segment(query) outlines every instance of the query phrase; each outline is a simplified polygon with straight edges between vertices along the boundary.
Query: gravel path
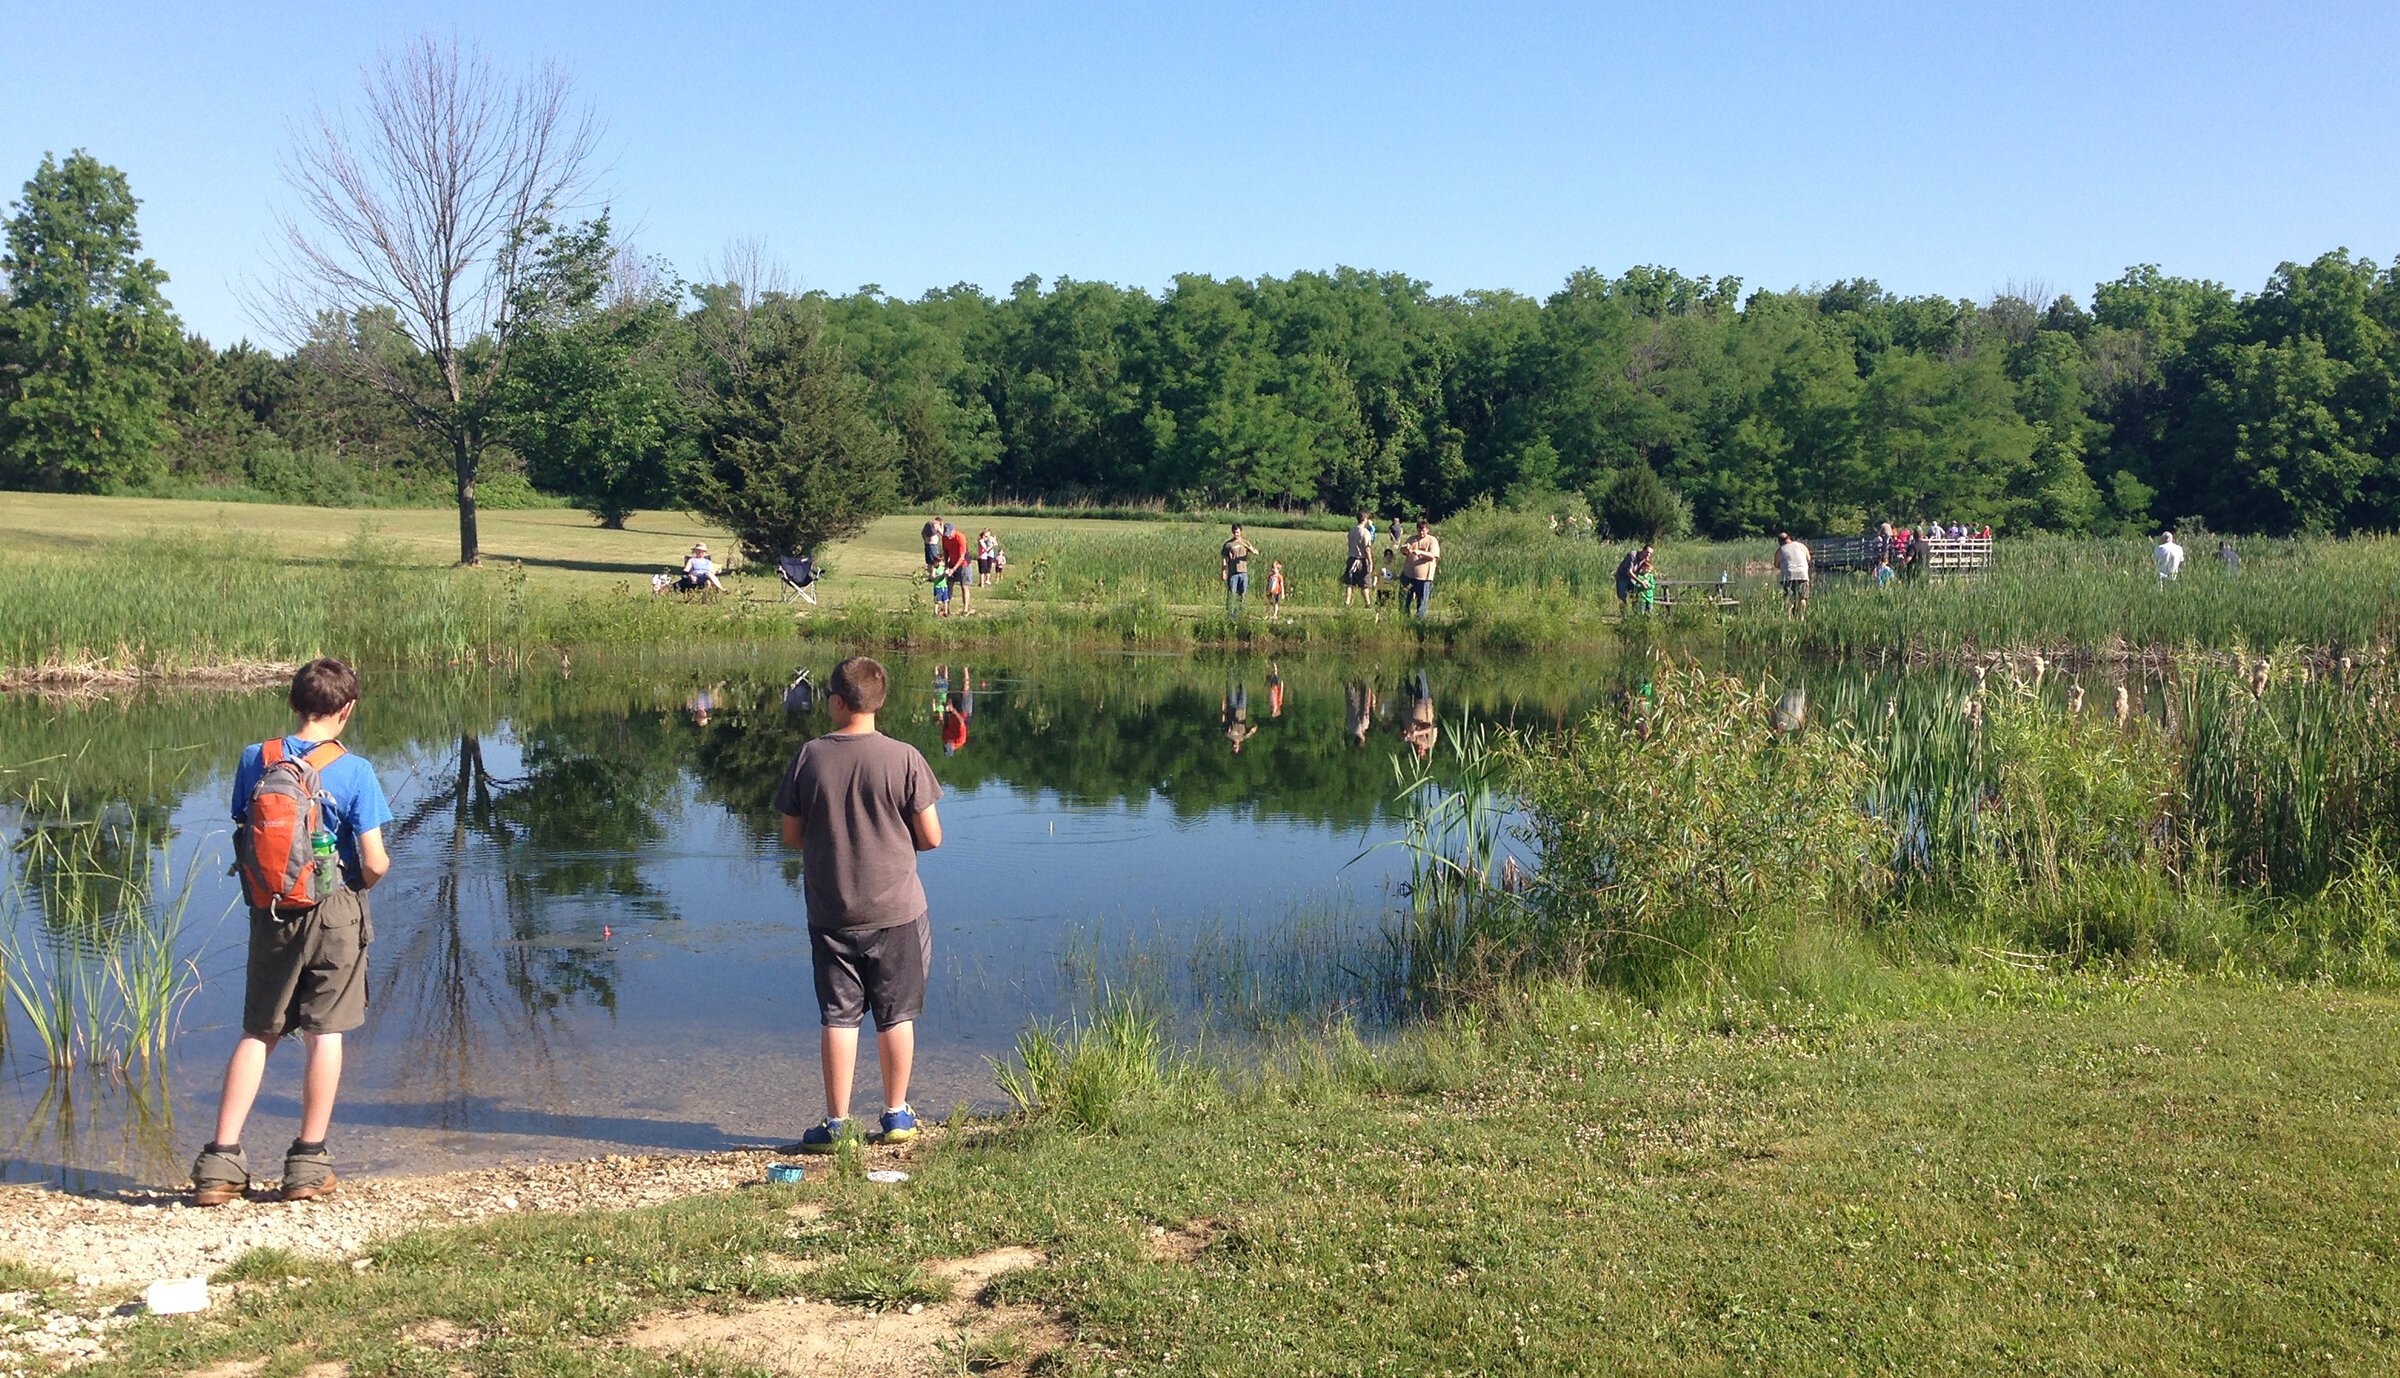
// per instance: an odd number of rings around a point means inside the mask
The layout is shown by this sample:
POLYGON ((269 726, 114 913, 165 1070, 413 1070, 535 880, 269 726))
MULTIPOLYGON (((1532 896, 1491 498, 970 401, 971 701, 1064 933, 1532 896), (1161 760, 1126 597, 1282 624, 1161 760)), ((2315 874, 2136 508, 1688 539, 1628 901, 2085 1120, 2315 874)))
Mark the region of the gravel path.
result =
MULTIPOLYGON (((41 1187, 0 1187, 0 1254, 67 1276, 85 1293, 146 1285, 154 1280, 210 1274, 255 1247, 280 1247, 314 1259, 354 1257, 371 1241, 415 1228, 464 1223, 514 1211, 633 1207, 762 1181, 773 1152, 758 1150, 694 1155, 610 1156, 577 1162, 471 1171, 430 1177, 345 1180, 331 1198, 286 1205, 260 1189, 250 1199, 208 1209, 188 1206, 182 1193, 143 1189, 83 1197, 41 1187)), ((870 1166, 886 1166, 903 1151, 870 1149, 870 1166)))

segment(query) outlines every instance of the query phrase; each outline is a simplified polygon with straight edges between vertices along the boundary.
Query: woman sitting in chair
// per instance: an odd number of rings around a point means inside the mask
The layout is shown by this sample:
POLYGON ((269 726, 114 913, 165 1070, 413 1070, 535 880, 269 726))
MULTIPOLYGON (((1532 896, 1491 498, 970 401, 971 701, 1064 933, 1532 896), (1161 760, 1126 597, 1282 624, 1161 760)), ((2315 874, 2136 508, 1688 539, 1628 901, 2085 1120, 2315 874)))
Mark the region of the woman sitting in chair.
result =
POLYGON ((675 582, 677 591, 694 591, 706 588, 723 589, 705 541, 694 545, 684 564, 682 577, 675 582))

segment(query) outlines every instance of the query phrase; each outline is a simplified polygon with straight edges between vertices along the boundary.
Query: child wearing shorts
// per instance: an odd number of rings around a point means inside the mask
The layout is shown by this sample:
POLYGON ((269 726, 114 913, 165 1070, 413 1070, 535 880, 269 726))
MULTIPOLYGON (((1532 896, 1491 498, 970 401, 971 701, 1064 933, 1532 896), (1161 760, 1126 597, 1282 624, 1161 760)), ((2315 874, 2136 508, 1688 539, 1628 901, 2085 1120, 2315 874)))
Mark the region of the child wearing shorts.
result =
POLYGON ((228 1062, 213 1139, 199 1152, 191 1173, 194 1204, 215 1207, 245 1195, 252 1182, 240 1137, 262 1083, 269 1055, 286 1034, 298 1033, 305 1051, 298 1135, 285 1156, 280 1195, 286 1201, 309 1200, 332 1193, 337 1183, 326 1141, 342 1066, 343 1034, 364 1022, 368 997, 367 953, 374 934, 366 894, 390 869, 382 832, 393 816, 373 766, 338 743, 356 708, 360 684, 354 671, 340 660, 321 658, 302 666, 293 677, 287 701, 300 721, 296 733, 246 748, 235 773, 232 806, 237 828, 249 817, 253 793, 269 767, 288 757, 305 760, 317 770, 323 822, 334 834, 340 881, 310 908, 250 907, 242 1036, 228 1062))
POLYGON ((1288 592, 1284 564, 1280 561, 1273 561, 1270 566, 1266 592, 1270 607, 1270 622, 1279 618, 1280 608, 1288 592))
POLYGON ((928 901, 916 868, 916 853, 940 847, 943 833, 935 806, 942 792, 921 752, 876 731, 876 718, 890 687, 885 666, 863 655, 837 665, 825 690, 834 730, 803 745, 774 795, 784 845, 801 850, 815 992, 820 1010, 826 1117, 781 1152, 830 1154, 847 1133, 859 1031, 866 1013, 874 1014, 885 1090, 879 1140, 902 1143, 916 1135, 919 1123, 906 1098, 931 961, 928 901))

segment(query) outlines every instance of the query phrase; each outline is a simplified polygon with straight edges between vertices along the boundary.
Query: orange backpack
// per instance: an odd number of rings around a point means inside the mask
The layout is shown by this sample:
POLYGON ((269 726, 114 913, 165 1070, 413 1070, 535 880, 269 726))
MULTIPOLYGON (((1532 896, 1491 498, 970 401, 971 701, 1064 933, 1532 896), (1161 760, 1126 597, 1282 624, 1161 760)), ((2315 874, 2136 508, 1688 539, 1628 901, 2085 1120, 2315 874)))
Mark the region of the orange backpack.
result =
POLYGON ((309 910, 323 901, 340 882, 338 864, 320 869, 316 848, 317 835, 330 833, 325 824, 321 772, 346 751, 338 741, 327 741, 300 757, 290 757, 280 736, 261 744, 262 771, 235 834, 237 865, 246 901, 254 908, 270 910, 309 910))

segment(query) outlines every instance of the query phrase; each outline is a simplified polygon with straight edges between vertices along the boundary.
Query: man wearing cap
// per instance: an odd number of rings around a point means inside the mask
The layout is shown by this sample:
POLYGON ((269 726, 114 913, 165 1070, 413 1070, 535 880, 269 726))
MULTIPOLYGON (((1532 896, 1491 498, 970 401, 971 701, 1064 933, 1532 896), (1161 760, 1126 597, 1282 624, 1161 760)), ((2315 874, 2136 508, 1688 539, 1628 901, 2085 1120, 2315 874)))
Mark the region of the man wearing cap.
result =
POLYGON ((684 590, 696 590, 704 588, 714 588, 722 591, 723 587, 717 576, 715 566, 705 542, 697 542, 684 563, 684 575, 677 588, 684 590))

